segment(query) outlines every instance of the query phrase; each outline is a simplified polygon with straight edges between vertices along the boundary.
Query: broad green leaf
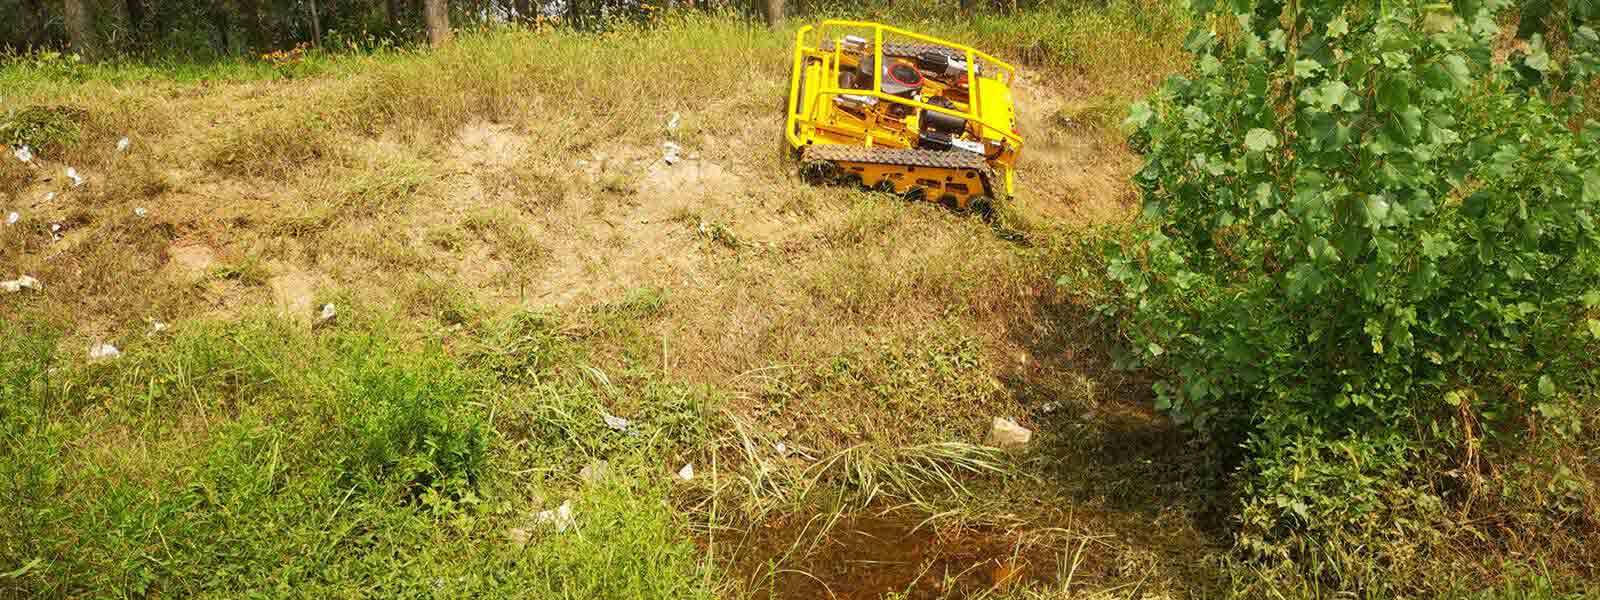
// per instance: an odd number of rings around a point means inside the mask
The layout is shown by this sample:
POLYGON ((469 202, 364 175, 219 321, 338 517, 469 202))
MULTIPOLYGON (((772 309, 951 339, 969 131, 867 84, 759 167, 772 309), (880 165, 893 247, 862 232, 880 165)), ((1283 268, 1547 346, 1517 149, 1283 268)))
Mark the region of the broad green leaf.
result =
POLYGON ((1429 258, 1435 260, 1447 256, 1453 252, 1455 245, 1447 235, 1439 234, 1422 234, 1421 238, 1422 250, 1423 254, 1429 258))
POLYGON ((1296 78, 1305 79, 1313 76, 1317 73, 1323 71, 1323 66, 1317 61, 1310 59, 1300 59, 1294 63, 1294 74, 1296 78))
POLYGON ((1398 111, 1411 106, 1411 92, 1409 83, 1403 77, 1391 77, 1386 79, 1378 86, 1377 95, 1378 106, 1390 111, 1398 111))
POLYGON ((1596 338, 1600 338, 1600 320, 1592 319, 1587 319, 1587 326, 1592 336, 1596 338))
POLYGON ((1145 102, 1135 102, 1130 107, 1130 115, 1122 121, 1124 126, 1134 128, 1143 128, 1148 124, 1154 115, 1149 105, 1145 102))
POLYGON ((1541 375, 1538 380, 1538 389, 1539 393, 1547 397, 1553 397, 1556 393, 1556 388, 1551 378, 1547 375, 1541 375))
POLYGON ((1154 357, 1159 357, 1166 351, 1158 344, 1154 342, 1150 342, 1147 347, 1148 352, 1154 357))
POLYGON ((1451 54, 1443 58, 1442 64, 1446 72, 1458 87, 1465 87, 1471 83, 1471 73, 1464 57, 1456 54, 1451 54))
POLYGON ((1343 15, 1339 15, 1329 21, 1327 27, 1327 37, 1332 38, 1339 38, 1349 33, 1349 26, 1347 21, 1343 15))
POLYGON ((1265 129, 1259 128, 1254 128, 1247 133, 1245 139, 1245 145, 1249 150, 1259 152, 1276 146, 1278 142, 1277 137, 1271 132, 1265 129))
POLYGON ((1372 194, 1367 197, 1365 204, 1369 224, 1375 226, 1387 223, 1391 208, 1391 203, 1383 196, 1376 194, 1372 194))

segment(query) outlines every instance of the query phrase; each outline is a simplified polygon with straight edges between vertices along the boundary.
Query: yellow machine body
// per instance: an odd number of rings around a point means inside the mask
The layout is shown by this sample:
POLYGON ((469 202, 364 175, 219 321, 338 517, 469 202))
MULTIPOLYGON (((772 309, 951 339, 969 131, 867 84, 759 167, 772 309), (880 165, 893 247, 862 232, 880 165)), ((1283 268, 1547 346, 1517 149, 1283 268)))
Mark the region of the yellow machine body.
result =
POLYGON ((1014 168, 1024 142, 1015 129, 1015 110, 1011 89, 1017 75, 1013 66, 971 47, 873 22, 833 20, 801 28, 796 35, 785 132, 786 143, 812 166, 826 166, 838 174, 859 179, 863 185, 919 195, 963 208, 977 200, 1013 193, 1014 168))

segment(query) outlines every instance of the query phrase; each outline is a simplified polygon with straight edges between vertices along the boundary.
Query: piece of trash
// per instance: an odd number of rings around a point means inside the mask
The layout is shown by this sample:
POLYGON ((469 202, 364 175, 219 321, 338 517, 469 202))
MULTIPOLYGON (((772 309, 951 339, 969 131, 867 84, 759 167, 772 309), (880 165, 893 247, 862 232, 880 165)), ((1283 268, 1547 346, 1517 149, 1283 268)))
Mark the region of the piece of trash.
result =
POLYGON ((113 345, 106 343, 97 343, 90 348, 88 355, 91 360, 113 359, 121 356, 121 352, 113 345))
POLYGON ((164 332, 169 328, 168 324, 158 320, 151 319, 152 333, 158 334, 164 332))
POLYGON ((81 186, 85 179, 79 175, 73 167, 67 167, 66 171, 66 175, 72 182, 72 186, 75 187, 81 186))
POLYGON ((6 218, 6 223, 9 227, 9 225, 14 225, 21 218, 18 212, 12 211, 14 212, 10 212, 6 218))
POLYGON ((19 292, 24 289, 30 289, 37 290, 41 287, 37 279, 28 275, 21 275, 19 278, 14 280, 0 281, 0 291, 11 293, 19 292))
POLYGON ((564 501, 559 507, 553 510, 545 510, 535 514, 534 520, 536 524, 552 526, 559 532, 564 532, 571 527, 575 526, 575 522, 570 501, 564 501))
POLYGON ((525 528, 513 528, 506 531, 506 537, 511 541, 519 545, 525 545, 531 538, 531 532, 525 528))
POLYGON ((690 464, 686 464, 677 472, 677 476, 684 481, 691 481, 694 477, 694 471, 692 463, 690 464))
POLYGON ((26 163, 33 161, 33 155, 28 145, 24 145, 14 151, 14 156, 20 161, 26 163))
POLYGON ((781 456, 787 456, 788 452, 788 448, 784 442, 778 442, 775 447, 777 452, 781 456))
POLYGON ((142 207, 137 207, 133 211, 136 216, 142 218, 147 215, 147 210, 142 207))
POLYGON ((51 232, 56 233, 60 231, 62 227, 60 223, 51 223, 51 232))
POLYGON ((603 417, 605 424, 612 429, 618 431, 628 431, 630 427, 630 423, 628 419, 607 414, 606 413, 603 417))
POLYGON ((675 131, 678 127, 680 123, 680 114, 674 111, 670 116, 667 125, 667 131, 675 131))
POLYGON ((50 202, 56 197, 57 193, 53 191, 44 194, 43 198, 43 202, 50 202))
POLYGON ((668 142, 663 143, 663 160, 666 164, 671 165, 675 164, 679 159, 679 154, 682 148, 677 144, 668 140, 668 142))
POLYGON ((122 137, 116 144, 116 152, 124 152, 130 147, 131 143, 130 139, 127 137, 122 137))
POLYGON ((609 467, 608 461, 603 460, 596 460, 585 466, 578 474, 580 479, 585 482, 591 484, 596 483, 604 479, 609 467))
POLYGON ((316 320, 313 324, 313 329, 321 328, 332 324, 335 320, 337 316, 337 311, 334 304, 330 303, 326 303, 321 306, 316 320))
POLYGON ((992 424, 989 440, 990 445, 1000 447, 1012 447, 1026 445, 1031 439, 1032 431, 1020 425, 1010 418, 994 417, 992 424))

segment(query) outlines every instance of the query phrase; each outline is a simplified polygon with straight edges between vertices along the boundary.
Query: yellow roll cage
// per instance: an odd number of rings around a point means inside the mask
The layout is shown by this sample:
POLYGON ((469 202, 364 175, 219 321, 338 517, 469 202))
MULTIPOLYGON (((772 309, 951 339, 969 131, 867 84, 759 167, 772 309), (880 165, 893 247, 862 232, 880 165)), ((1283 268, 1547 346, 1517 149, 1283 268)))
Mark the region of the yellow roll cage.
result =
MULTIPOLYGON (((805 143, 799 128, 815 124, 814 115, 802 114, 800 87, 805 57, 831 58, 831 70, 821 79, 826 83, 817 92, 819 100, 839 95, 868 96, 879 100, 962 118, 979 124, 991 131, 996 132, 1015 150, 1021 150, 1023 139, 1011 129, 1011 123, 997 123, 984 120, 979 115, 980 94, 973 93, 966 112, 888 94, 882 91, 882 69, 874 69, 873 85, 870 90, 838 88, 841 43, 835 43, 831 52, 821 49, 821 40, 826 40, 828 28, 871 29, 873 37, 874 64, 883 64, 884 35, 888 33, 964 52, 968 81, 978 86, 977 66, 980 60, 1002 71, 1004 84, 1009 88, 1014 82, 1017 70, 1012 65, 970 46, 874 22, 845 20, 827 20, 816 26, 806 25, 797 30, 785 131, 785 137, 792 147, 802 147, 805 143), (807 45, 807 35, 817 33, 817 45, 807 45)), ((864 146, 872 146, 872 137, 864 135, 864 146)), ((1006 188, 1010 187, 1010 169, 1006 169, 1006 188)))

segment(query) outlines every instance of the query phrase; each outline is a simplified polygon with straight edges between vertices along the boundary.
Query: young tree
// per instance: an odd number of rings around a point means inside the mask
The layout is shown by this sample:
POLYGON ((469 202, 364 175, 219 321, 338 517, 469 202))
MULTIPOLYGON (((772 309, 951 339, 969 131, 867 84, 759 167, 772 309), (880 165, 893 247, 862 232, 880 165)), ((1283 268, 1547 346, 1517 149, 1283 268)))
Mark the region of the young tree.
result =
POLYGON ((73 49, 87 57, 97 56, 98 50, 92 0, 65 0, 64 7, 65 24, 68 31, 70 43, 73 49))
POLYGON ((448 19, 448 9, 447 0, 424 0, 424 18, 429 40, 432 45, 437 47, 448 43, 452 37, 448 19))

